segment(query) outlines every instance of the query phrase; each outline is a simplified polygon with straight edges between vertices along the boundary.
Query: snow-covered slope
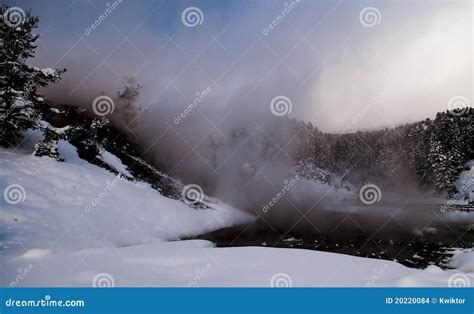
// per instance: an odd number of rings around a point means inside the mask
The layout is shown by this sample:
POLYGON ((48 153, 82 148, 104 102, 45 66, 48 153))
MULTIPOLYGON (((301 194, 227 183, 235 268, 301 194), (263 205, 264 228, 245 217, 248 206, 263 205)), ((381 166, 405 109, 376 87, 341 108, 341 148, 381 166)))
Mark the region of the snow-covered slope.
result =
MULTIPOLYGON (((463 285, 474 285, 473 276, 456 270, 444 271, 434 266, 424 271, 407 268, 394 262, 312 251, 291 249, 277 249, 257 247, 239 248, 215 248, 209 241, 170 241, 250 221, 252 216, 213 200, 212 209, 195 209, 182 202, 164 197, 147 184, 125 180, 103 169, 79 159, 74 148, 62 141, 60 150, 65 162, 61 163, 45 157, 39 158, 24 152, 0 150, 0 184, 5 194, 0 200, 0 242, 2 251, 0 285, 5 286, 186 286, 354 286, 452 286, 455 279, 463 285)), ((124 169, 119 161, 110 155, 105 159, 119 169, 124 169)), ((470 271, 466 264, 467 257, 462 257, 461 269, 470 271)))
MULTIPOLYGON (((6 150, 0 150, 0 182, 5 194, 0 200, 1 209, 0 221, 6 228, 1 230, 2 249, 7 251, 39 248, 51 250, 69 250, 96 247, 118 247, 177 239, 202 233, 239 223, 243 223, 251 219, 250 215, 220 203, 208 204, 213 209, 197 210, 182 202, 164 197, 146 183, 132 182, 78 158, 73 146, 63 141, 60 145, 61 156, 67 161, 61 163, 46 157, 41 158, 22 153, 16 153, 6 150)), ((118 168, 123 168, 116 157, 113 164, 118 168)), ((107 156, 110 161, 112 156, 107 156)))

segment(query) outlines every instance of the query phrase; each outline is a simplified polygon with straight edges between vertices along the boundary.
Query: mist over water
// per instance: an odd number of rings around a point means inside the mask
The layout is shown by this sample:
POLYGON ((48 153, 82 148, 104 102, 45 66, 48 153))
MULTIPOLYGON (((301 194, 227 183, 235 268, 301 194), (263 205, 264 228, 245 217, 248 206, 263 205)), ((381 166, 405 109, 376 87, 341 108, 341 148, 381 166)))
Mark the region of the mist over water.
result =
POLYGON ((85 3, 78 3, 73 9, 89 10, 90 16, 74 21, 68 19, 69 11, 62 7, 43 9, 33 2, 23 1, 42 15, 43 31, 54 20, 54 26, 43 36, 36 61, 38 65, 52 65, 69 69, 61 83, 48 89, 45 94, 52 102, 83 107, 90 110, 94 98, 101 94, 115 95, 124 76, 134 76, 143 86, 136 104, 140 109, 138 116, 110 116, 113 123, 126 126, 148 160, 159 168, 188 184, 200 184, 206 193, 256 214, 276 228, 298 228, 329 233, 338 228, 376 232, 394 215, 383 229, 387 232, 420 231, 429 224, 450 233, 439 216, 437 205, 427 206, 413 203, 414 199, 422 200, 430 197, 418 191, 414 182, 404 182, 402 190, 383 189, 383 194, 397 193, 391 198, 382 197, 382 202, 373 208, 360 206, 357 190, 351 192, 300 179, 266 212, 262 209, 283 189, 287 181, 295 177, 294 144, 298 139, 291 136, 292 117, 309 122, 325 132, 345 132, 378 128, 425 119, 446 110, 450 98, 459 95, 472 99, 472 7, 464 1, 436 3, 420 2, 380 4, 381 20, 374 28, 361 26, 359 14, 366 4, 307 1, 299 2, 272 31, 261 32, 284 8, 284 2, 241 2, 219 10, 202 7, 204 19, 200 27, 186 27, 181 20, 181 12, 188 6, 184 1, 166 2, 162 5, 123 3, 92 33, 83 35, 83 29, 102 11, 92 9, 85 3), (285 95, 290 101, 287 115, 280 117, 271 112, 272 99, 285 95), (342 199, 350 194, 351 201, 347 204, 342 199), (271 143, 271 149, 262 148, 263 143, 271 143))

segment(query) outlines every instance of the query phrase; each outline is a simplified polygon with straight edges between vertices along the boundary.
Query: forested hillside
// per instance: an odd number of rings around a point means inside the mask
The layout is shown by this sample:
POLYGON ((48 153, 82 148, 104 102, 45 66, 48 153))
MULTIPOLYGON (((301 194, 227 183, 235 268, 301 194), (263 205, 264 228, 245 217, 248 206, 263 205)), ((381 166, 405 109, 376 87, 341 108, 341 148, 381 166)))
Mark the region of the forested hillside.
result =
POLYGON ((370 181, 382 184, 401 185, 407 179, 414 179, 420 187, 427 190, 433 189, 439 192, 447 192, 450 196, 456 192, 455 183, 461 171, 466 170, 466 163, 474 157, 474 108, 466 108, 461 112, 439 112, 434 120, 428 119, 415 123, 403 125, 392 129, 342 134, 328 134, 320 131, 310 123, 294 122, 294 130, 298 135, 299 141, 295 151, 295 159, 300 173, 307 177, 313 177, 324 180, 331 180, 326 174, 334 173, 354 183, 362 183, 370 181))

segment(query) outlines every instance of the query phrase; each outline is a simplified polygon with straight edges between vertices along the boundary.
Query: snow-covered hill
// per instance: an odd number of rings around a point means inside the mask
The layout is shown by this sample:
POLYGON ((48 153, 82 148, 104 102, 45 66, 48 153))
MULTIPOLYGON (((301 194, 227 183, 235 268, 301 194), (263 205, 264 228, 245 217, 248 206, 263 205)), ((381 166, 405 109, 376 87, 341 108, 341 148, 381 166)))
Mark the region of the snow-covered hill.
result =
MULTIPOLYGON (((95 285, 142 286, 357 286, 448 286, 456 280, 464 285, 474 285, 473 275, 456 270, 444 271, 434 265, 423 271, 408 268, 394 262, 304 250, 254 247, 242 248, 216 248, 209 241, 172 241, 225 227, 252 221, 252 216, 215 200, 206 203, 211 209, 196 209, 178 200, 174 200, 161 195, 148 184, 127 180, 111 172, 78 158, 75 148, 66 142, 60 142, 60 153, 66 162, 59 162, 46 157, 34 157, 27 149, 20 151, 0 149, 0 183, 6 194, 0 200, 1 210, 0 214, 1 228, 0 239, 2 254, 0 279, 2 286, 87 286, 95 285)), ((116 156, 106 153, 104 160, 118 172, 129 175, 125 167, 116 156)), ((455 268, 471 271, 465 263, 472 263, 472 258, 458 258, 455 268)))
MULTIPOLYGON (((2 198, 2 213, 0 217, 8 226, 4 249, 15 248, 19 243, 21 247, 43 247, 48 244, 51 249, 76 249, 105 246, 117 247, 177 239, 248 221, 251 216, 221 203, 207 203, 211 210, 197 210, 180 201, 167 198, 161 195, 146 183, 129 181, 122 176, 118 176, 78 158, 74 147, 63 141, 60 145, 61 155, 67 162, 58 162, 49 158, 40 158, 25 154, 1 150, 2 186, 7 187, 17 183, 24 200, 17 204, 11 204, 13 195, 2 198)), ((115 156, 107 154, 107 160, 113 166, 126 173, 125 168, 115 156)))

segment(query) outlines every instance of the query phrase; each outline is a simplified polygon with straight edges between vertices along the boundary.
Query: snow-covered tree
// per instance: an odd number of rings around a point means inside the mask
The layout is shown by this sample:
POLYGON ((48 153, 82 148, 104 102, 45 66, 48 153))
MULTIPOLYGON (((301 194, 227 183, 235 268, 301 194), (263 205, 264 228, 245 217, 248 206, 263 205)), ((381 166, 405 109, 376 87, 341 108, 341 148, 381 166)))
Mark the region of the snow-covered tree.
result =
MULTIPOLYGON (((27 60, 34 57, 36 47, 35 43, 40 36, 33 32, 38 26, 39 18, 27 12, 13 21, 9 21, 9 7, 4 5, 0 7, 0 14, 3 18, 0 22, 0 146, 10 147, 19 143, 25 130, 33 128, 49 128, 50 124, 40 123, 44 113, 47 109, 47 103, 42 96, 38 93, 38 89, 46 86, 50 83, 59 80, 64 70, 40 69, 27 64, 27 60)), ((50 128, 51 132, 55 132, 54 128, 50 128)))
POLYGON ((50 157, 58 160, 62 160, 60 157, 58 147, 58 142, 60 138, 56 132, 46 129, 43 132, 44 137, 43 141, 35 145, 35 150, 34 154, 39 157, 44 156, 50 157))
POLYGON ((100 148, 103 144, 105 138, 104 133, 110 122, 105 118, 98 119, 95 117, 88 117, 84 109, 71 107, 67 109, 66 115, 69 119, 68 123, 70 127, 67 132, 67 138, 71 144, 75 146, 80 157, 92 163, 96 160, 100 153, 100 148))

